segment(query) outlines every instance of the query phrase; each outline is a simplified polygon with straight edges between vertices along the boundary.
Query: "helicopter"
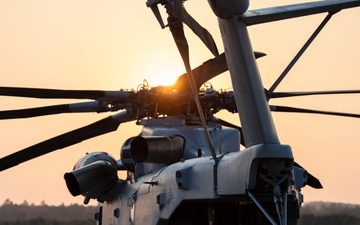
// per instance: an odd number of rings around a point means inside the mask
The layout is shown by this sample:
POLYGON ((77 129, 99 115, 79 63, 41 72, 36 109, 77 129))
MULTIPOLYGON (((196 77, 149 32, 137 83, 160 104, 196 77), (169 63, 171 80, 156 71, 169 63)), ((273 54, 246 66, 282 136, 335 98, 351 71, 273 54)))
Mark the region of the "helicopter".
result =
MULTIPOLYGON (((83 194, 86 202, 93 197, 102 203, 96 216, 99 223, 180 224, 254 224, 264 222, 286 224, 289 220, 298 218, 298 208, 302 201, 301 188, 306 184, 317 188, 321 187, 319 181, 294 162, 290 146, 277 144, 276 133, 272 128, 267 101, 277 95, 334 94, 341 92, 313 93, 278 93, 262 88, 256 89, 250 85, 236 89, 232 92, 216 92, 210 84, 200 89, 201 84, 227 69, 232 73, 236 66, 225 63, 225 55, 216 53, 212 45, 215 57, 192 72, 184 59, 189 74, 193 73, 196 92, 191 95, 189 88, 191 83, 183 85, 183 81, 187 75, 181 76, 174 86, 149 88, 145 81, 136 91, 69 91, 29 88, 1 88, 1 95, 43 98, 78 98, 81 94, 96 101, 77 104, 63 105, 31 109, 1 112, 2 119, 22 118, 68 112, 87 111, 94 112, 125 110, 90 125, 30 147, 1 160, 1 169, 7 169, 20 163, 51 151, 68 146, 89 138, 112 131, 124 122, 135 121, 144 128, 141 134, 126 141, 121 151, 121 160, 117 161, 104 152, 91 153, 79 160, 73 171, 65 175, 70 191, 73 195, 83 194), (220 109, 241 113, 239 118, 248 117, 250 121, 242 120, 242 128, 231 125, 213 116, 220 109), (252 102, 263 102, 267 102, 258 117, 249 116, 247 112, 242 111, 252 102), (243 90, 251 91, 258 90, 244 107, 241 94, 243 90), (128 170, 128 178, 120 181, 116 176, 117 170, 128 170), (274 140, 268 145, 258 144, 269 138, 274 140), (197 70, 209 69, 206 73, 199 75, 197 70), (246 125, 247 121, 251 125, 260 124, 267 128, 246 125), (241 144, 247 148, 241 151, 237 146, 241 144), (236 187, 234 180, 240 181, 240 185, 236 187), (147 208, 152 202, 155 207, 147 208), (44 149, 43 153, 34 149, 44 149), (216 64, 215 69, 211 67, 212 63, 216 64), (261 133, 262 129, 269 133, 261 133)), ((278 19, 315 13, 331 11, 330 16, 334 11, 359 5, 359 1, 345 1, 338 4, 331 2, 293 6, 296 12, 282 14, 278 19)), ((148 5, 160 21, 157 6, 161 4, 183 10, 179 1, 172 2, 176 6, 171 6, 159 1, 148 1, 148 5)), ((184 10, 169 16, 176 22, 190 20, 194 23, 184 10)), ((251 51, 247 51, 249 58, 258 58, 264 54, 251 51)), ((229 15, 223 15, 212 5, 217 16, 226 22, 229 15)), ((174 37, 178 45, 185 43, 180 29, 180 36, 174 37)), ((288 108, 271 106, 269 110, 295 110, 288 108)), ((273 14, 285 8, 273 8, 273 14)), ((231 76, 235 83, 242 84, 235 77, 231 76)), ((261 12, 267 13, 261 9, 258 18, 263 18, 261 12)), ((357 93, 354 91, 340 93, 357 93)), ((242 72, 235 74, 247 74, 242 72)))

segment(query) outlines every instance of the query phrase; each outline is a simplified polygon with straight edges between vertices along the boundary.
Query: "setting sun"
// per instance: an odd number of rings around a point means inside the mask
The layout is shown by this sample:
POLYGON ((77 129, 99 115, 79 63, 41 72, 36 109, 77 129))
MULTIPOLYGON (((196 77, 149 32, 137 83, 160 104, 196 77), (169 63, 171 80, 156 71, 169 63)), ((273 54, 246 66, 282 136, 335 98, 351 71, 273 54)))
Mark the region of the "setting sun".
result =
POLYGON ((175 83, 176 79, 182 74, 175 74, 173 71, 172 73, 169 67, 169 70, 164 69, 164 70, 157 72, 157 74, 153 75, 151 75, 151 77, 145 79, 149 81, 149 85, 153 87, 163 85, 167 86, 172 84, 175 83))
POLYGON ((162 85, 170 85, 174 83, 177 79, 177 78, 183 74, 185 70, 184 67, 178 59, 178 61, 174 60, 169 60, 169 61, 161 63, 161 66, 157 63, 151 64, 146 67, 147 71, 144 72, 142 76, 148 83, 149 87, 154 87, 162 85))

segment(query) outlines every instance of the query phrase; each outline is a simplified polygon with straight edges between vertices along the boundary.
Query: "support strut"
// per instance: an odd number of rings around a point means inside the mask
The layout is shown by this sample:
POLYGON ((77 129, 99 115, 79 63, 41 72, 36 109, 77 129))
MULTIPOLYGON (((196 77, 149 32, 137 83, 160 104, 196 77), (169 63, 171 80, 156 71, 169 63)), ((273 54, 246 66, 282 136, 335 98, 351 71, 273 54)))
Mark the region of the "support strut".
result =
POLYGON ((278 78, 271 87, 270 87, 268 96, 272 96, 271 95, 280 83, 292 68, 302 55, 307 49, 313 41, 325 26, 327 23, 336 12, 329 12, 322 22, 314 32, 303 46, 296 55, 293 59, 278 78))

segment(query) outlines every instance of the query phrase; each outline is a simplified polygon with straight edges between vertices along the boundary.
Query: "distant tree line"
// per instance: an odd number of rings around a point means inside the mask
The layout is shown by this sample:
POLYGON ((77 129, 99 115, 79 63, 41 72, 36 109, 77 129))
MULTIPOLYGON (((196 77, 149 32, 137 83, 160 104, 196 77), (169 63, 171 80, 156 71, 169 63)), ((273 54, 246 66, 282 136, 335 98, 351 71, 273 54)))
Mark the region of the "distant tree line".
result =
MULTIPOLYGON (((21 204, 14 204, 11 200, 7 199, 0 207, 0 225, 95 225, 96 223, 94 216, 98 207, 90 206, 86 206, 75 204, 66 206, 63 204, 59 206, 49 206, 44 201, 39 205, 30 204, 25 201, 21 204)), ((336 203, 313 202, 304 205, 301 209, 301 216, 298 225, 360 225, 360 205, 356 205, 336 203)))
POLYGON ((312 202, 306 204, 302 207, 301 208, 301 214, 325 215, 336 214, 341 214, 348 215, 360 218, 360 205, 352 204, 337 203, 319 202, 312 202))
POLYGON ((360 218, 349 215, 343 214, 339 214, 319 215, 309 214, 305 214, 303 215, 302 215, 298 223, 298 225, 360 225, 360 218))
POLYGON ((41 218, 36 218, 38 219, 22 220, 18 220, 4 221, 0 221, 0 225, 95 225, 96 223, 96 221, 92 219, 74 220, 63 221, 56 220, 52 220, 41 218))
POLYGON ((298 225, 360 225, 360 205, 350 204, 337 203, 317 202, 312 202, 304 205, 301 209, 301 216, 298 225))
POLYGON ((51 206, 47 205, 44 201, 39 205, 29 204, 26 200, 21 204, 14 204, 11 200, 7 199, 0 207, 0 225, 88 225, 92 225, 96 224, 94 217, 96 211, 96 207, 92 206, 85 206, 74 204, 66 206, 63 204, 59 206, 51 206))

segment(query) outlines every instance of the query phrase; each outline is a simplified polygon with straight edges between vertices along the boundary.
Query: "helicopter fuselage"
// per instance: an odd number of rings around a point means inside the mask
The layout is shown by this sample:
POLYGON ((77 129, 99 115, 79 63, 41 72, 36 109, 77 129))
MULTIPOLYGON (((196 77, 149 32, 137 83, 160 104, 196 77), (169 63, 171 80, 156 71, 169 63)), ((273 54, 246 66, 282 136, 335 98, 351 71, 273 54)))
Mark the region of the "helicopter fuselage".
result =
MULTIPOLYGON (((266 145, 258 145, 239 151, 240 139, 239 132, 232 128, 223 127, 218 124, 209 124, 209 131, 214 142, 219 144, 215 147, 222 150, 217 153, 218 159, 216 163, 207 150, 206 143, 199 125, 183 125, 180 119, 158 119, 143 121, 144 124, 151 124, 155 126, 145 126, 140 136, 180 135, 186 139, 184 157, 180 161, 170 165, 149 163, 134 163, 134 173, 128 173, 128 180, 119 180, 116 193, 112 201, 105 202, 99 206, 97 217, 99 224, 172 224, 187 223, 202 224, 206 221, 222 220, 231 213, 229 224, 234 224, 241 219, 242 212, 250 205, 254 206, 252 199, 247 194, 251 190, 256 196, 273 204, 273 190, 266 181, 261 179, 261 176, 272 177, 272 173, 278 173, 276 180, 282 176, 286 177, 281 185, 282 190, 288 188, 288 178, 290 178, 293 158, 290 146, 266 145), (267 168, 280 162, 282 167, 272 169, 267 168), (184 207, 189 209, 189 215, 178 215, 183 213, 184 207), (200 211, 198 215, 190 212, 200 211)), ((124 144, 122 151, 127 151, 131 142, 124 144)), ((129 163, 129 158, 123 160, 129 163)))

